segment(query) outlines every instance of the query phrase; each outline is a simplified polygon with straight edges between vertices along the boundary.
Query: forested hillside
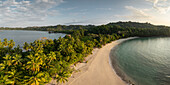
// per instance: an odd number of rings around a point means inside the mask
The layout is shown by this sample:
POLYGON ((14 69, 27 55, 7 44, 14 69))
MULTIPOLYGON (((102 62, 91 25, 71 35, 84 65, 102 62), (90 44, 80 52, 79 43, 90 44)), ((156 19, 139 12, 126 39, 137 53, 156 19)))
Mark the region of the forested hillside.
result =
POLYGON ((25 43, 22 50, 20 46, 16 47, 14 47, 15 43, 13 40, 8 41, 7 38, 0 42, 0 84, 3 85, 9 84, 12 85, 40 85, 45 84, 51 81, 52 78, 57 80, 58 83, 66 82, 67 80, 71 75, 74 70, 71 66, 71 65, 75 65, 80 62, 84 62, 84 58, 91 54, 94 47, 95 48, 101 48, 103 44, 104 45, 118 39, 127 37, 138 36, 144 37, 149 36, 170 36, 170 31, 169 27, 161 26, 155 26, 148 23, 125 22, 120 22, 116 23, 112 23, 105 25, 98 26, 88 25, 89 26, 76 25, 64 26, 60 25, 56 26, 40 27, 15 28, 2 28, 0 29, 11 30, 21 29, 24 30, 38 30, 58 32, 70 33, 63 38, 62 38, 51 40, 35 40, 34 42, 30 43, 25 42, 25 43))
POLYGON ((161 25, 153 25, 149 23, 144 23, 134 22, 128 21, 130 22, 121 22, 111 23, 104 25, 97 26, 93 25, 67 25, 69 26, 65 25, 48 26, 37 27, 33 27, 19 28, 0 28, 0 30, 30 30, 45 31, 49 31, 49 33, 63 33, 72 34, 73 32, 73 31, 82 29, 86 31, 86 33, 102 34, 106 34, 119 33, 123 34, 127 36, 139 36, 143 37, 154 36, 170 36, 170 27, 161 25))

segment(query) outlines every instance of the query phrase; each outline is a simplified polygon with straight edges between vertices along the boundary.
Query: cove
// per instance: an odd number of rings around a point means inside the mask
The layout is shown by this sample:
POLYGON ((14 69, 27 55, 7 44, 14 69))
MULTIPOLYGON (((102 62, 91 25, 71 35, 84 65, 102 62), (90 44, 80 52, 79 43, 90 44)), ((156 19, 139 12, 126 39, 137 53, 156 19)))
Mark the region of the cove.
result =
POLYGON ((137 39, 128 40, 118 45, 111 53, 111 59, 113 67, 116 68, 116 72, 125 80, 128 82, 132 82, 136 84, 134 85, 169 85, 170 83, 170 38, 168 37, 151 37, 149 38, 135 38, 137 39))

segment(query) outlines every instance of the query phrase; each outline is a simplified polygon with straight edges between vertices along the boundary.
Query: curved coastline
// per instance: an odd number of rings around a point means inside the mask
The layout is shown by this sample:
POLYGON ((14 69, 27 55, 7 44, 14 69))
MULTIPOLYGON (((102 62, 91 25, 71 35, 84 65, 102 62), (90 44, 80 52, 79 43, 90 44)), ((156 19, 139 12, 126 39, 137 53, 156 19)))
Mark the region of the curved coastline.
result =
MULTIPOLYGON (((131 38, 120 39, 107 44, 101 48, 100 49, 96 48, 93 50, 93 54, 88 56, 86 59, 89 62, 87 63, 80 63, 75 67, 78 72, 74 72, 70 78, 69 77, 68 82, 59 85, 127 85, 127 83, 122 79, 119 76, 113 68, 110 61, 110 55, 112 48, 113 48, 124 41, 131 39, 138 38, 136 37, 129 37, 131 38)), ((47 85, 55 85, 52 82, 47 85)), ((55 82, 55 81, 56 80, 52 81, 55 82)))
POLYGON ((112 48, 110 53, 109 56, 109 61, 110 65, 112 68, 114 72, 116 72, 117 75, 125 82, 126 82, 127 85, 135 85, 135 81, 126 75, 123 71, 124 70, 122 70, 117 66, 116 59, 115 60, 116 56, 114 54, 114 50, 116 49, 118 45, 123 43, 124 42, 128 40, 139 38, 140 37, 129 37, 131 38, 127 38, 118 40, 116 41, 120 43, 118 44, 112 48))

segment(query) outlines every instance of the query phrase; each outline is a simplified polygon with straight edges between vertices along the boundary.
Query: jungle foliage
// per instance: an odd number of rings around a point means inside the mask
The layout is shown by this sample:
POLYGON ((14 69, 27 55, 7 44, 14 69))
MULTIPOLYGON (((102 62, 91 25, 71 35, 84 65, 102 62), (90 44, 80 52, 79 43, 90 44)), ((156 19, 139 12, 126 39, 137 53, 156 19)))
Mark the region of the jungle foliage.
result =
MULTIPOLYGON (((45 84, 49 82, 53 79, 57 79, 57 83, 63 83, 67 81, 67 80, 71 75, 74 69, 70 67, 80 62, 84 62, 85 57, 92 53, 93 48, 101 48, 103 44, 104 45, 113 41, 121 38, 137 36, 141 37, 156 36, 170 36, 170 31, 169 27, 163 26, 155 26, 148 23, 144 23, 124 22, 118 22, 116 23, 110 23, 106 25, 96 26, 91 25, 85 26, 78 25, 66 26, 59 25, 55 27, 54 26, 50 27, 43 27, 35 28, 37 27, 31 28, 16 28, 14 29, 35 30, 40 30, 58 32, 65 33, 69 33, 63 38, 56 39, 52 40, 51 39, 43 40, 35 40, 34 42, 30 43, 25 42, 23 47, 22 48, 19 46, 15 46, 15 42, 13 40, 9 40, 5 39, 2 41, 0 41, 0 84, 3 85, 9 84, 10 85, 41 85, 45 84)), ((9 30, 13 28, 7 28, 9 30)), ((2 28, 0 29, 4 29, 6 28, 2 28)))

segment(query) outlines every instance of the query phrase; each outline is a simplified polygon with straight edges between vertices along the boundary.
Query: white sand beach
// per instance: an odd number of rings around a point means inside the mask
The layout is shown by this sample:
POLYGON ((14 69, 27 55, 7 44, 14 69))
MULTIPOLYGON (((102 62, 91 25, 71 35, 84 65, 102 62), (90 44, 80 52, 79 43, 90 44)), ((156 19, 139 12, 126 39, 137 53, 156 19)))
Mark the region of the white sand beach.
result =
POLYGON ((108 44, 107 44, 101 48, 100 49, 96 48, 93 50, 93 54, 88 56, 86 59, 88 60, 88 63, 81 63, 76 66, 76 69, 78 69, 78 72, 74 72, 73 74, 66 83, 60 85, 126 85, 126 84, 116 73, 113 69, 110 63, 109 56, 111 49, 120 43, 126 40, 132 39, 133 37, 131 38, 127 38, 114 41, 108 44))

